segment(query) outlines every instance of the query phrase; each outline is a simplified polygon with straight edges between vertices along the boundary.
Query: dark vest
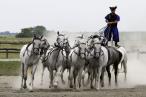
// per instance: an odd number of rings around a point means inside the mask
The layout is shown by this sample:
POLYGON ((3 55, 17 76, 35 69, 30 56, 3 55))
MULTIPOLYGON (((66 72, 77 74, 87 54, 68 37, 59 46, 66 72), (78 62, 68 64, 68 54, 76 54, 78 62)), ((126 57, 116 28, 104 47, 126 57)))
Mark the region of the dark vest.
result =
MULTIPOLYGON (((111 14, 108 14, 107 18, 108 22, 113 22, 117 20, 117 15, 115 14, 109 13, 111 14)), ((109 24, 107 25, 113 27, 117 26, 117 23, 113 24, 109 24)))

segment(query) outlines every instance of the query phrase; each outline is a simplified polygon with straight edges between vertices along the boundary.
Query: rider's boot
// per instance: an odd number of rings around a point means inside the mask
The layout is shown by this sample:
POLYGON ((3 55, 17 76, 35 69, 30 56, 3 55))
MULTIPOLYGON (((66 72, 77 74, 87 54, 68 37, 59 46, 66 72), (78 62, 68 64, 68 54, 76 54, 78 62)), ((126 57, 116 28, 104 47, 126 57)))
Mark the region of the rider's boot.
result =
POLYGON ((115 47, 120 47, 120 45, 118 45, 118 42, 115 42, 115 47))

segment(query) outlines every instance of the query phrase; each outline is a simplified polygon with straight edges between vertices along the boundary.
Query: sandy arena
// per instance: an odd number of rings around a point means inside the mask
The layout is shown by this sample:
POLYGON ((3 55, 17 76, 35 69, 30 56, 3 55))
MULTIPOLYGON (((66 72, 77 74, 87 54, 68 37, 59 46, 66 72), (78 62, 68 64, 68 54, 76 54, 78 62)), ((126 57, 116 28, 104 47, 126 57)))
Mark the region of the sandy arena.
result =
MULTIPOLYGON (((124 76, 121 72, 119 75, 119 80, 118 78, 119 83, 119 87, 114 87, 114 80, 112 76, 112 87, 108 87, 107 83, 106 82, 105 87, 98 91, 89 89, 89 87, 84 88, 76 90, 70 89, 68 88, 67 81, 65 85, 60 84, 58 89, 49 89, 49 81, 48 74, 49 76, 47 69, 45 70, 44 81, 43 85, 40 85, 40 74, 41 70, 38 69, 36 74, 35 77, 34 88, 35 88, 33 92, 31 92, 27 89, 28 90, 24 90, 20 89, 20 87, 21 77, 17 76, 0 76, 0 97, 41 97, 146 97, 146 80, 145 76, 146 72, 145 70, 146 66, 144 64, 145 61, 144 58, 145 55, 139 55, 140 59, 136 57, 131 57, 133 56, 137 56, 137 53, 131 53, 133 54, 128 54, 129 59, 128 64, 128 69, 127 80, 125 83, 123 76, 124 76)), ((64 78, 67 79, 67 73, 66 73, 64 78)), ((29 79, 27 82, 29 83, 29 79)))

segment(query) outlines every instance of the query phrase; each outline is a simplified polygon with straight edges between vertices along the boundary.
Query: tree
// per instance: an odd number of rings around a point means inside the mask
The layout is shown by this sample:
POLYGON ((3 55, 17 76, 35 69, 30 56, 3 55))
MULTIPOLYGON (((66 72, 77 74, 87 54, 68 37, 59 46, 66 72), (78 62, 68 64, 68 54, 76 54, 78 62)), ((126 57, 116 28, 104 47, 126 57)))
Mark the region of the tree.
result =
POLYGON ((32 37, 33 33, 32 34, 33 28, 24 28, 20 30, 22 31, 16 35, 17 38, 30 37, 32 37))
POLYGON ((47 31, 45 27, 43 26, 37 26, 33 27, 25 28, 21 29, 21 32, 16 35, 17 38, 32 37, 35 33, 36 36, 40 36, 45 34, 47 31))
POLYGON ((45 34, 45 32, 47 32, 46 28, 43 26, 37 26, 33 28, 33 34, 38 35, 36 36, 41 36, 45 34))

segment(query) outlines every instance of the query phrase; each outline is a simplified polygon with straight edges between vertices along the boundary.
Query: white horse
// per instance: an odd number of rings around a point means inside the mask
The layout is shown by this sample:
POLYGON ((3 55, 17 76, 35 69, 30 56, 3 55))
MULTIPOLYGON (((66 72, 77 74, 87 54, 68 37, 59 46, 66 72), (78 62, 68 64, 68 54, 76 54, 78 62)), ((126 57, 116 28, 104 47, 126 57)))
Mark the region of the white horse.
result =
POLYGON ((34 37, 31 43, 23 46, 21 49, 20 54, 21 67, 22 75, 21 75, 22 77, 21 88, 27 88, 27 84, 26 84, 28 69, 29 67, 31 70, 31 91, 33 88, 33 84, 34 76, 37 66, 38 63, 41 56, 40 55, 40 51, 41 51, 40 47, 41 45, 41 41, 42 37, 40 38, 34 36, 34 37))
MULTIPOLYGON (((105 69, 108 61, 108 52, 106 48, 102 46, 101 45, 101 40, 100 42, 99 38, 97 38, 89 37, 88 41, 87 42, 87 53, 88 51, 87 58, 88 64, 86 66, 85 72, 84 74, 85 74, 87 71, 89 75, 88 76, 88 82, 90 78, 91 81, 90 86, 92 88, 96 88, 97 90, 100 89, 100 78, 102 75, 102 71, 103 73, 105 69), (93 81, 95 78, 95 84, 93 87, 93 81), (96 85, 96 80, 97 82, 97 88, 96 85)), ((84 78, 84 76, 83 74, 83 76, 84 78)))
POLYGON ((59 86, 58 85, 59 80, 58 78, 60 77, 63 70, 63 65, 65 64, 66 60, 66 56, 64 52, 64 42, 65 36, 59 33, 59 32, 56 34, 58 34, 56 42, 54 45, 53 49, 49 50, 47 57, 47 59, 45 63, 48 67, 48 69, 50 73, 50 86, 49 86, 50 88, 54 86, 55 87, 59 86))
POLYGON ((69 60, 70 64, 71 68, 70 66, 69 80, 70 84, 70 88, 75 88, 76 90, 76 80, 77 80, 76 78, 78 77, 78 81, 79 87, 80 89, 81 85, 82 73, 84 68, 86 56, 86 44, 84 40, 85 39, 83 39, 79 41, 75 41, 78 43, 75 43, 75 45, 69 56, 69 60))
MULTIPOLYGON (((115 84, 118 85, 118 69, 119 71, 118 67, 121 62, 121 66, 125 67, 124 68, 125 78, 126 81, 127 69, 127 55, 126 51, 124 47, 120 47, 118 48, 107 46, 103 46, 108 52, 108 60, 106 68, 107 74, 108 72, 109 82, 109 87, 111 84, 111 79, 110 66, 112 65, 114 67, 115 79, 115 84)), ((101 78, 102 80, 102 86, 104 86, 104 72, 103 70, 101 78)), ((99 35, 98 37, 96 35, 94 36, 100 39, 102 42, 102 39, 99 35)))
POLYGON ((47 61, 48 52, 50 47, 50 45, 46 38, 44 37, 42 40, 41 45, 40 49, 41 47, 41 53, 40 51, 41 56, 42 68, 41 81, 41 86, 43 83, 43 77, 45 68, 48 68, 48 65, 46 61, 47 61))

